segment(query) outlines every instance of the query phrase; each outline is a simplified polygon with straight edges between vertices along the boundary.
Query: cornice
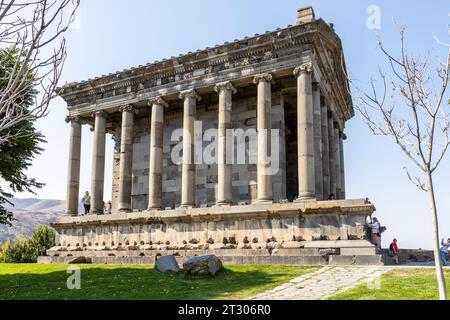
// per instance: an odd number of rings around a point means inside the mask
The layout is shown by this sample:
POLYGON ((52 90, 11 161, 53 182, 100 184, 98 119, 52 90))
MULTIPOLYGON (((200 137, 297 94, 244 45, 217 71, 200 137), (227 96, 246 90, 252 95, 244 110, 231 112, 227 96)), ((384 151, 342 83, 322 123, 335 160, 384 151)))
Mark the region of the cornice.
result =
POLYGON ((75 101, 81 97, 112 94, 113 90, 124 88, 128 90, 137 92, 141 90, 158 87, 165 81, 175 82, 235 67, 254 64, 256 62, 278 58, 281 52, 288 54, 289 49, 297 47, 302 44, 310 42, 309 34, 317 32, 319 24, 324 23, 321 19, 310 23, 281 29, 241 40, 207 49, 193 53, 189 53, 180 57, 151 64, 80 82, 67 84, 59 90, 60 94, 69 105, 76 105, 75 101))

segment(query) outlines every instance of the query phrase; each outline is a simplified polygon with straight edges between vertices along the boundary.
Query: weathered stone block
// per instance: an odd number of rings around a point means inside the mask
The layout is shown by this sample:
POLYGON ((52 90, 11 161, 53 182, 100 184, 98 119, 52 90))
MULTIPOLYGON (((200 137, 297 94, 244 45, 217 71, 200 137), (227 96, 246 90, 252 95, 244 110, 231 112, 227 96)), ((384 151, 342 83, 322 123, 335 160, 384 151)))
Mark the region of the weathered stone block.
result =
POLYGON ((195 257, 185 261, 183 264, 183 269, 193 275, 206 274, 208 273, 213 276, 221 269, 223 265, 221 260, 217 256, 213 255, 209 255, 207 256, 195 257))
POLYGON ((330 256, 329 259, 329 265, 336 266, 343 265, 376 266, 380 266, 384 265, 384 261, 382 255, 355 256, 344 256, 340 255, 338 256, 330 256))
POLYGON ((170 256, 162 256, 157 258, 155 267, 158 271, 163 272, 179 272, 180 269, 176 259, 173 255, 168 255, 170 256))

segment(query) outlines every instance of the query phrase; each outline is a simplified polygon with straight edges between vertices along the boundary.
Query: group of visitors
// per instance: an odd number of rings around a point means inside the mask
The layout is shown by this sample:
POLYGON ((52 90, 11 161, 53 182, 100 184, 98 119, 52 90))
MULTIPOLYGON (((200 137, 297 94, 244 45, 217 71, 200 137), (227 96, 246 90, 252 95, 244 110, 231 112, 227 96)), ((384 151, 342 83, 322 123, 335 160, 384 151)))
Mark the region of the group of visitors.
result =
MULTIPOLYGON (((377 218, 373 217, 375 218, 371 218, 371 221, 367 223, 370 229, 371 237, 371 241, 376 247, 376 251, 381 251, 381 235, 386 229, 386 227, 381 226, 381 225, 377 218)), ((389 246, 388 255, 394 260, 396 264, 399 264, 399 251, 397 238, 396 240, 395 237, 389 246)))
MULTIPOLYGON (((372 243, 375 245, 378 251, 381 250, 381 234, 387 229, 381 226, 377 218, 373 218, 368 224, 370 228, 371 238, 372 243)), ((440 255, 440 259, 443 266, 448 266, 447 255, 450 248, 450 237, 446 242, 442 238, 441 244, 440 255)), ((393 239, 393 240, 389 247, 388 253, 394 260, 399 265, 399 252, 398 243, 397 239, 393 239)))
MULTIPOLYGON (((84 208, 84 214, 81 215, 87 215, 90 213, 91 203, 91 197, 88 191, 87 190, 81 200, 81 202, 84 208)), ((103 202, 103 214, 111 214, 112 208, 112 202, 110 201, 108 201, 108 203, 103 202)))

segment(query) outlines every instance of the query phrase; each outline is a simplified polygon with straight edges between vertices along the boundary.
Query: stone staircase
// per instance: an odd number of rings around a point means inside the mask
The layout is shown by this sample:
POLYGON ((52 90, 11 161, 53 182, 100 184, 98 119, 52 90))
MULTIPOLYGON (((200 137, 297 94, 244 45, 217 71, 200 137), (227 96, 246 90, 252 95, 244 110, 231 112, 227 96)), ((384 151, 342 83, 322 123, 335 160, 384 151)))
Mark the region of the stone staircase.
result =
POLYGON ((306 241, 295 247, 293 243, 282 244, 278 247, 272 247, 255 249, 250 248, 186 250, 144 250, 137 247, 129 248, 124 248, 120 250, 95 250, 77 247, 68 249, 55 247, 47 251, 47 256, 38 258, 38 263, 58 263, 62 264, 75 263, 114 264, 153 264, 159 256, 174 255, 180 264, 186 259, 194 257, 213 254, 219 257, 225 265, 257 264, 270 265, 275 264, 298 265, 327 265, 334 266, 357 265, 365 266, 372 265, 377 266, 384 265, 383 255, 377 255, 374 246, 367 241, 361 240, 355 241, 306 241))

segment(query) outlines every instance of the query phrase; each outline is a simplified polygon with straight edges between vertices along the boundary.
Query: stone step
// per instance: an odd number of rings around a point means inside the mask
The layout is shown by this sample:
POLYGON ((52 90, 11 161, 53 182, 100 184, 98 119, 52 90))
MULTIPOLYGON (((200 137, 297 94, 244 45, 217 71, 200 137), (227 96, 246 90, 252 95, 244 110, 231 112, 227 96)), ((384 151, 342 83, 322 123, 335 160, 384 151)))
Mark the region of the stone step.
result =
POLYGON ((341 255, 337 256, 330 256, 328 264, 332 266, 384 266, 384 260, 382 255, 362 255, 348 256, 341 255))
POLYGON ((326 259, 320 256, 291 256, 285 255, 287 256, 225 256, 219 257, 225 265, 253 265, 278 265, 276 264, 285 265, 326 265, 327 262, 326 259))
POLYGON ((336 240, 334 241, 323 240, 319 241, 305 241, 304 244, 304 248, 342 248, 370 248, 375 246, 367 240, 336 240))
POLYGON ((93 257, 92 259, 92 263, 95 264, 104 264, 121 265, 125 264, 130 265, 150 264, 155 264, 156 261, 155 256, 138 256, 130 257, 132 256, 128 257, 93 257))
POLYGON ((93 258, 82 256, 57 256, 59 257, 51 256, 39 256, 37 260, 38 265, 39 264, 88 264, 92 263, 93 258))

